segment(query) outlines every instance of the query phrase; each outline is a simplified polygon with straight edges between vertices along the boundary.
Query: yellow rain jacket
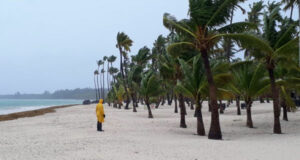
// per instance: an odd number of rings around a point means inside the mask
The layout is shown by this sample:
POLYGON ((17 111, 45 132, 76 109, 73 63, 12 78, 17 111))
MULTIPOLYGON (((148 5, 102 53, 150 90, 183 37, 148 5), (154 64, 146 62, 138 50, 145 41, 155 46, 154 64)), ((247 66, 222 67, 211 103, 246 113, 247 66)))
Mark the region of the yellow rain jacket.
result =
POLYGON ((96 107, 96 112, 97 118, 100 123, 103 123, 104 121, 104 115, 105 117, 103 105, 102 102, 103 104, 103 99, 100 99, 100 100, 96 107))

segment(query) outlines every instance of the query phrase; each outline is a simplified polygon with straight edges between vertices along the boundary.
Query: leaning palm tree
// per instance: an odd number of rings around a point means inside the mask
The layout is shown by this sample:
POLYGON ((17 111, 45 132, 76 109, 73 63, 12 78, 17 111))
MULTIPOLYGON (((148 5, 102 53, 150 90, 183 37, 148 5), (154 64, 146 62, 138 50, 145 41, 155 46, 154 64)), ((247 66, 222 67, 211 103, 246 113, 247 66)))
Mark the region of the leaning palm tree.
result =
POLYGON ((126 52, 129 52, 133 42, 129 37, 128 35, 127 35, 123 32, 117 34, 117 41, 116 48, 118 48, 120 53, 120 70, 122 78, 123 84, 125 90, 126 96, 126 104, 125 109, 129 109, 130 98, 129 97, 129 93, 127 89, 127 86, 124 72, 123 63, 123 57, 125 56, 126 52))
POLYGON ((258 36, 251 34, 244 33, 240 34, 223 35, 236 40, 241 44, 243 48, 249 49, 253 57, 264 64, 267 71, 268 71, 271 87, 272 96, 273 100, 274 122, 274 126, 273 131, 276 134, 281 134, 280 116, 279 97, 278 87, 276 84, 276 78, 274 72, 278 63, 284 61, 285 63, 292 62, 297 57, 297 53, 299 49, 298 43, 299 37, 295 38, 293 32, 291 32, 295 26, 289 26, 289 28, 283 32, 281 31, 277 31, 277 25, 280 20, 282 20, 280 17, 280 5, 272 3, 269 7, 271 10, 269 14, 265 13, 264 23, 264 31, 263 35, 258 36))
POLYGON ((150 105, 150 99, 153 98, 158 97, 163 94, 163 91, 159 84, 161 83, 161 80, 159 80, 157 75, 152 71, 147 71, 149 72, 145 74, 141 82, 140 93, 140 94, 144 99, 145 102, 147 106, 148 112, 148 118, 153 118, 153 117, 150 105))
POLYGON ((213 39, 213 37, 222 33, 235 32, 239 32, 244 31, 245 28, 250 28, 254 26, 246 22, 242 22, 226 25, 231 15, 232 10, 240 2, 237 0, 217 0, 213 1, 207 0, 189 0, 189 13, 190 19, 186 19, 179 21, 176 20, 176 18, 167 13, 164 16, 164 25, 172 31, 176 31, 180 36, 184 37, 181 42, 174 43, 168 47, 168 52, 176 52, 179 48, 183 49, 188 48, 192 48, 196 50, 202 57, 205 67, 207 79, 209 87, 210 100, 212 108, 211 117, 211 125, 208 137, 210 139, 222 139, 221 126, 220 128, 219 117, 217 99, 217 89, 214 82, 213 77, 210 66, 209 54, 216 45, 221 39, 213 39))
POLYGON ((253 123, 251 113, 251 109, 254 98, 255 98, 261 95, 264 91, 268 89, 269 80, 267 76, 266 77, 266 72, 264 68, 261 64, 258 65, 252 61, 245 61, 241 62, 238 62, 232 65, 231 68, 234 79, 233 78, 234 83, 231 87, 234 93, 241 96, 245 101, 247 110, 247 121, 246 125, 250 128, 253 128, 253 123))

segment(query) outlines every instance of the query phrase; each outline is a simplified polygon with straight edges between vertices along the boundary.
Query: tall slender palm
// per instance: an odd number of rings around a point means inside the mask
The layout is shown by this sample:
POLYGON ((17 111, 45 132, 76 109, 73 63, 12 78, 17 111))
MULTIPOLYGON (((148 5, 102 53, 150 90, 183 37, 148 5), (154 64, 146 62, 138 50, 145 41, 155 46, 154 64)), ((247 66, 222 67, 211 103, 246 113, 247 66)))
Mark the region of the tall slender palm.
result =
MULTIPOLYGON (((105 70, 104 70, 104 67, 101 69, 101 72, 100 72, 102 76, 102 99, 105 99, 105 85, 104 85, 104 75, 105 75, 105 70)), ((103 65, 104 66, 104 65, 103 65)))
MULTIPOLYGON (((235 49, 234 50, 234 45, 232 40, 228 38, 225 38, 224 41, 224 45, 223 43, 224 47, 225 55, 228 62, 230 62, 231 58, 233 57, 235 53, 234 51, 235 49)), ((242 11, 242 14, 246 14, 244 13, 246 12, 244 8, 241 7, 243 6, 238 5, 234 5, 236 6, 231 9, 230 17, 230 21, 229 19, 230 23, 228 24, 232 25, 233 23, 234 13, 236 9, 238 9, 242 11)), ((245 0, 239 0, 239 2, 245 2, 245 0)))
POLYGON ((94 73, 94 82, 96 94, 96 100, 99 100, 98 91, 98 86, 97 84, 98 80, 96 83, 96 77, 98 77, 98 73, 99 75, 98 70, 95 70, 94 73))
POLYGON ((189 0, 189 13, 190 19, 186 19, 179 21, 176 20, 176 18, 166 13, 164 16, 164 26, 173 31, 175 30, 179 35, 184 37, 183 41, 173 44, 168 47, 168 52, 175 52, 180 48, 193 48, 198 51, 201 55, 204 62, 209 88, 210 99, 212 108, 211 117, 211 125, 208 137, 210 139, 222 139, 221 127, 220 126, 218 109, 217 98, 217 91, 211 70, 210 65, 209 57, 209 53, 220 40, 221 39, 213 39, 213 37, 221 33, 235 32, 239 32, 244 31, 245 28, 254 27, 254 26, 246 22, 234 23, 230 25, 225 25, 230 17, 232 9, 240 2, 237 0, 217 0, 213 1, 207 0, 189 0))
POLYGON ((101 71, 102 77, 102 84, 103 88, 102 91, 103 99, 105 99, 105 63, 107 59, 107 58, 105 55, 103 58, 103 62, 101 71))
POLYGON ((269 80, 266 76, 266 72, 263 66, 255 64, 253 61, 244 61, 242 62, 238 62, 234 64, 231 66, 232 72, 234 78, 233 80, 235 83, 231 86, 234 92, 239 95, 245 100, 247 111, 247 121, 246 125, 250 128, 253 128, 253 125, 251 113, 251 109, 253 101, 253 99, 264 93, 264 91, 268 89, 269 80))
POLYGON ((101 71, 100 68, 102 64, 103 66, 103 62, 104 61, 100 60, 98 62, 97 60, 98 70, 98 75, 97 79, 98 87, 98 92, 99 98, 103 98, 102 92, 102 88, 101 75, 100 76, 101 71), (100 83, 99 81, 100 79, 100 83))
POLYGON ((106 82, 107 90, 109 90, 109 74, 108 69, 109 71, 109 66, 108 57, 106 56, 104 56, 103 59, 104 62, 107 61, 106 76, 106 82))
MULTIPOLYGON (((247 12, 248 16, 246 20, 246 21, 257 25, 257 26, 261 26, 262 25, 261 22, 261 18, 264 14, 263 10, 265 6, 263 1, 261 0, 257 2, 255 2, 251 5, 249 6, 251 11, 247 12)), ((246 58, 250 56, 249 54, 250 54, 248 49, 246 49, 245 52, 244 57, 246 58)), ((260 31, 258 28, 257 30, 253 30, 250 32, 259 33, 260 33, 260 31)))
POLYGON ((124 89, 125 87, 126 99, 126 104, 125 109, 129 109, 129 105, 130 101, 129 93, 127 89, 127 86, 124 72, 123 63, 123 57, 125 56, 126 52, 129 52, 133 42, 129 37, 128 35, 127 35, 123 32, 117 34, 117 41, 116 48, 118 48, 120 53, 120 70, 123 81, 124 89))
POLYGON ((280 4, 270 3, 268 8, 270 9, 270 13, 265 13, 264 18, 264 32, 262 36, 257 36, 250 34, 245 33, 241 34, 237 34, 225 35, 238 41, 245 48, 249 49, 252 55, 259 61, 264 63, 267 70, 269 74, 272 96, 273 100, 274 122, 274 126, 273 131, 276 135, 281 133, 280 117, 279 96, 278 91, 278 87, 275 82, 276 78, 274 72, 278 63, 283 61, 287 62, 292 62, 295 57, 297 57, 297 53, 299 49, 298 42, 300 37, 294 38, 295 34, 291 32, 295 26, 291 25, 287 30, 282 30, 278 31, 277 28, 278 21, 282 20, 279 13, 280 9, 280 4))

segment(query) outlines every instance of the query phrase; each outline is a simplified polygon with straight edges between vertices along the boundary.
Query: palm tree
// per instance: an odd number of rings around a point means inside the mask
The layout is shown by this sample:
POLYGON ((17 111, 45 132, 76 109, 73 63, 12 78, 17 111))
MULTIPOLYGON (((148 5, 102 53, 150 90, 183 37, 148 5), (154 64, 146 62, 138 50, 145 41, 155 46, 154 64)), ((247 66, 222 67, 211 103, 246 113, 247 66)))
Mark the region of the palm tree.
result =
POLYGON ((105 91, 104 78, 105 73, 104 66, 104 62, 103 64, 103 68, 101 69, 102 79, 102 99, 105 99, 105 91))
POLYGON ((288 116, 287 111, 295 110, 296 108, 295 104, 289 94, 290 93, 295 90, 299 89, 300 79, 296 77, 300 77, 300 71, 298 67, 297 69, 297 62, 294 63, 296 64, 289 63, 288 67, 286 64, 279 64, 275 71, 276 78, 277 76, 278 78, 277 83, 279 87, 280 103, 280 104, 283 109, 283 120, 288 121, 288 116))
POLYGON ((158 97, 163 94, 163 90, 161 89, 160 85, 156 85, 161 83, 161 80, 159 80, 157 75, 152 71, 148 71, 148 73, 146 73, 141 82, 141 86, 140 91, 141 96, 143 97, 145 102, 147 106, 148 112, 148 118, 153 118, 153 117, 150 105, 150 98, 153 98, 158 97))
POLYGON ((175 105, 174 112, 177 113, 178 113, 177 99, 177 95, 175 93, 174 95, 173 89, 176 84, 177 80, 175 67, 174 66, 176 65, 175 58, 171 57, 172 56, 168 54, 164 54, 159 56, 159 63, 160 63, 159 67, 159 71, 160 75, 165 83, 167 85, 168 85, 174 97, 174 101, 175 105))
POLYGON ((125 90, 124 86, 121 84, 115 84, 113 87, 113 89, 117 99, 119 107, 117 108, 121 109, 122 103, 124 98, 125 90))
POLYGON ((253 125, 251 113, 251 109, 253 101, 253 99, 257 97, 263 93, 264 91, 268 89, 269 80, 266 76, 266 72, 263 66, 255 64, 253 61, 245 61, 241 62, 238 62, 232 65, 231 68, 234 79, 233 78, 234 83, 231 87, 234 92, 238 95, 239 95, 245 100, 247 111, 247 121, 246 125, 250 128, 253 128, 253 125))
MULTIPOLYGON (((261 26, 262 25, 261 22, 261 16, 265 15, 264 14, 263 10, 265 6, 263 1, 261 0, 257 2, 255 2, 251 5, 253 6, 249 5, 250 9, 250 12, 247 12, 248 16, 248 19, 247 17, 246 21, 257 25, 257 26, 261 26)), ((249 57, 249 50, 247 49, 246 48, 244 56, 245 58, 249 57)), ((260 31, 258 28, 257 30, 253 30, 250 32, 259 33, 260 33, 260 31)))
POLYGON ((123 63, 123 56, 125 56, 126 52, 129 52, 133 42, 129 37, 129 36, 122 32, 120 34, 120 31, 117 35, 117 41, 116 48, 118 48, 120 53, 120 70, 122 78, 124 89, 125 87, 126 99, 126 104, 125 109, 129 109, 128 107, 130 102, 129 93, 128 93, 126 81, 124 72, 123 63))
POLYGON ((106 76, 107 90, 109 90, 109 74, 108 69, 109 71, 109 66, 108 57, 106 56, 104 56, 103 59, 104 62, 107 61, 107 67, 106 72, 107 70, 106 74, 107 72, 106 76))
POLYGON ((150 49, 145 46, 139 50, 137 55, 133 56, 132 57, 132 63, 131 63, 129 68, 130 68, 128 75, 128 85, 130 89, 130 93, 133 103, 133 112, 136 112, 136 107, 138 107, 138 97, 137 99, 138 92, 142 78, 142 73, 151 57, 150 49))
MULTIPOLYGON (((299 21, 298 27, 300 27, 300 0, 282 0, 282 2, 286 4, 284 8, 284 10, 292 9, 291 10, 290 21, 292 21, 293 11, 295 6, 298 5, 298 10, 299 18, 298 22, 299 21)), ((300 67, 300 46, 299 48, 298 61, 300 67)), ((300 40, 299 42, 299 47, 300 45, 300 40)), ((300 31, 300 28, 299 29, 300 31)), ((299 35, 298 36, 299 38, 299 35)))
POLYGON ((284 9, 285 11, 289 9, 291 10, 290 15, 290 20, 292 19, 293 15, 294 8, 297 4, 298 6, 299 16, 300 18, 300 0, 282 0, 282 1, 285 5, 284 9))
POLYGON ((176 52, 179 48, 183 49, 190 48, 194 48, 202 57, 205 67, 207 79, 209 86, 209 91, 212 110, 211 115, 211 125, 208 137, 210 139, 222 139, 221 126, 220 128, 219 117, 217 99, 217 89, 213 77, 210 66, 209 54, 214 47, 220 40, 221 38, 217 39, 213 39, 213 37, 222 33, 235 32, 239 32, 244 31, 245 28, 250 28, 254 26, 246 22, 242 22, 225 25, 230 17, 232 9, 238 4, 239 0, 217 0, 213 1, 201 0, 189 0, 189 13, 190 19, 186 19, 179 21, 176 20, 176 18, 167 13, 164 16, 164 25, 172 31, 176 31, 184 39, 180 42, 174 43, 168 47, 168 52, 176 52), (219 27, 223 25, 226 26, 219 27))
MULTIPOLYGON (((188 97, 193 99, 195 101, 196 107, 195 113, 195 117, 197 117, 197 135, 205 135, 204 124, 203 125, 202 113, 201 108, 202 110, 202 102, 209 96, 208 89, 208 85, 207 80, 205 74, 205 69, 201 59, 200 55, 199 55, 194 57, 194 58, 187 62, 181 59, 179 60, 184 77, 182 80, 177 82, 176 91, 183 94, 188 97), (191 61, 191 66, 187 63, 191 61)), ((214 60, 216 61, 212 61, 211 66, 214 77, 215 82, 218 89, 218 97, 225 97, 225 92, 227 92, 224 87, 231 81, 231 74, 228 73, 229 67, 228 63, 223 63, 225 62, 214 60)))
POLYGON ((96 100, 99 100, 98 92, 98 88, 97 84, 98 80, 97 81, 96 83, 96 76, 98 78, 98 73, 99 75, 98 70, 95 70, 94 73, 94 82, 96 94, 96 100))
POLYGON ((99 98, 102 98, 103 94, 102 96, 102 86, 100 72, 101 74, 100 68, 103 63, 102 59, 101 61, 100 59, 98 62, 97 60, 98 70, 98 75, 97 79, 98 87, 98 92, 99 98), (99 81, 100 79, 100 84, 99 86, 99 81), (99 79, 98 78, 99 76, 99 79))
POLYGON ((155 72, 156 70, 157 72, 158 66, 158 62, 157 60, 159 55, 161 55, 165 53, 166 53, 166 38, 161 35, 159 35, 157 39, 157 41, 156 39, 153 45, 152 58, 152 66, 155 72))
POLYGON ((295 57, 297 57, 297 54, 299 47, 298 45, 299 37, 295 38, 293 32, 291 32, 295 26, 289 26, 288 30, 282 31, 278 31, 275 29, 279 26, 275 25, 282 19, 279 13, 280 9, 280 4, 272 3, 267 7, 271 10, 269 14, 265 13, 264 17, 264 32, 262 38, 254 35, 245 33, 239 34, 224 35, 224 36, 235 39, 241 44, 243 48, 249 49, 252 55, 259 61, 264 63, 269 75, 270 82, 273 101, 274 119, 274 127, 273 132, 276 134, 281 134, 280 116, 279 97, 278 87, 276 83, 276 78, 274 72, 276 68, 277 63, 281 61, 292 62, 295 57))
POLYGON ((101 89, 102 95, 103 97, 101 98, 105 99, 105 68, 104 70, 105 66, 105 62, 107 59, 107 58, 105 55, 102 60, 103 64, 102 65, 101 73, 102 77, 102 91, 101 89))
POLYGON ((109 72, 112 76, 113 80, 113 84, 117 83, 116 82, 116 75, 119 71, 118 68, 112 67, 109 69, 109 72))
MULTIPOLYGON (((110 72, 114 70, 111 70, 112 67, 113 69, 113 64, 115 61, 117 57, 113 56, 115 55, 110 55, 112 56, 108 57, 108 61, 107 59, 108 63, 110 63, 110 66, 108 70, 110 75, 113 77, 114 72, 110 72)), ((111 80, 109 79, 110 84, 111 82, 111 80)), ((118 72, 117 70, 116 74, 118 72)))

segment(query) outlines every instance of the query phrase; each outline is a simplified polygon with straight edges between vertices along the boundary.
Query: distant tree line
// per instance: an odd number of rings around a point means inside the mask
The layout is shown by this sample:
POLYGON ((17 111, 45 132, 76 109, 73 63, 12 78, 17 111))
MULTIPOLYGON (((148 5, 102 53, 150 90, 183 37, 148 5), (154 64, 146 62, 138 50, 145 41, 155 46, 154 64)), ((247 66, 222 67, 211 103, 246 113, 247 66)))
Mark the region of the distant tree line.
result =
MULTIPOLYGON (((3 98, 10 99, 95 99, 95 89, 88 88, 84 88, 82 89, 78 88, 76 89, 71 90, 67 89, 63 90, 58 90, 52 93, 48 92, 50 91, 45 91, 44 93, 40 94, 22 94, 19 92, 16 93, 12 95, 0 95, 0 99, 5 99, 3 98)), ((107 91, 108 90, 103 91, 106 93, 107 91)))

